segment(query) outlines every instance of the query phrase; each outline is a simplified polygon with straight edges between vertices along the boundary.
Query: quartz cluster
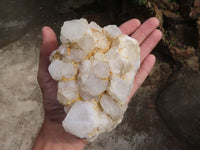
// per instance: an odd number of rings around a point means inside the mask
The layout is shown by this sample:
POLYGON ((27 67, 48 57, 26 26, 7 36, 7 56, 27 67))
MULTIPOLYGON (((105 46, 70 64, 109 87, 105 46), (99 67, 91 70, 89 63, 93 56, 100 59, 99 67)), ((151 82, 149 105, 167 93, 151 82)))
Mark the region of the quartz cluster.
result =
POLYGON ((134 77, 140 66, 140 50, 138 42, 134 39, 126 35, 123 35, 120 30, 116 25, 109 25, 102 28, 94 22, 88 23, 84 18, 64 22, 61 31, 60 38, 62 45, 50 55, 50 59, 51 63, 48 69, 52 78, 58 82, 57 100, 63 105, 66 113, 66 116, 62 123, 64 130, 78 137, 86 139, 90 141, 94 140, 98 135, 104 132, 109 132, 119 124, 123 118, 123 115, 127 108, 127 98, 129 95, 133 86, 134 77))

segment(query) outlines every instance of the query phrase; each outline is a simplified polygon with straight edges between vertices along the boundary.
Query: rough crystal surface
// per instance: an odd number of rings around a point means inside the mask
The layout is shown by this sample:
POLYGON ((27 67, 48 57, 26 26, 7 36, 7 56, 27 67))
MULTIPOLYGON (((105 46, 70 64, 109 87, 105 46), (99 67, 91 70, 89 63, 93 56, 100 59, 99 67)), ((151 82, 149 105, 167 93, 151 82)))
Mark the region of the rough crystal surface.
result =
POLYGON ((120 30, 116 25, 109 25, 103 28, 102 28, 94 22, 88 23, 86 19, 82 18, 78 20, 65 21, 62 27, 60 39, 62 43, 60 47, 51 54, 50 59, 51 63, 49 67, 49 72, 52 78, 58 82, 58 91, 57 98, 60 103, 65 106, 64 109, 66 113, 66 116, 62 123, 65 131, 81 138, 84 138, 90 141, 94 140, 98 135, 104 132, 108 132, 117 126, 123 118, 123 115, 127 107, 127 98, 129 95, 133 86, 134 77, 140 66, 140 50, 139 45, 136 40, 126 35, 123 35, 120 30))

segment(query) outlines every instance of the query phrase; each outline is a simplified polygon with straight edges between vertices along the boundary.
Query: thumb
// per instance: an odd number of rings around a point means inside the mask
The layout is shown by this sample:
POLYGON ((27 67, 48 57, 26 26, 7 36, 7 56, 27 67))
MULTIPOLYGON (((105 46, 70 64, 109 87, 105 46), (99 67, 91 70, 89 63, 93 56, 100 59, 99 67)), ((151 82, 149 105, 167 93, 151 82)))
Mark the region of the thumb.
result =
POLYGON ((54 50, 58 48, 58 45, 56 35, 54 31, 49 27, 43 27, 42 30, 42 44, 40 50, 39 68, 39 73, 40 71, 43 72, 48 72, 48 67, 50 62, 49 61, 49 56, 52 52, 54 50))
POLYGON ((48 71, 48 67, 50 63, 49 61, 49 57, 52 52, 58 48, 58 44, 55 32, 49 27, 43 27, 42 30, 42 42, 40 50, 39 63, 38 77, 38 81, 41 87, 44 85, 45 85, 46 81, 47 80, 51 79, 50 75, 48 71))

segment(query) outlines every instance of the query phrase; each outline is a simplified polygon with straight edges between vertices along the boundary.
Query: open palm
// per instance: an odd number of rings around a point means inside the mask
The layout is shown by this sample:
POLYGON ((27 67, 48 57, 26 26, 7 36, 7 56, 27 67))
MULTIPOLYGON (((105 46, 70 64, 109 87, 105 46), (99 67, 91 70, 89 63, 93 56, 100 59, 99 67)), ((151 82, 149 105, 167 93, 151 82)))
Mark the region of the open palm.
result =
MULTIPOLYGON (((57 38, 54 32, 51 28, 47 27, 43 27, 42 32, 42 43, 40 51, 39 67, 38 76, 38 80, 42 93, 43 97, 43 101, 45 112, 45 118, 41 129, 34 143, 32 150, 42 150, 46 149, 51 150, 57 149, 70 150, 74 150, 83 149, 86 143, 87 142, 83 140, 70 134, 65 132, 62 126, 61 121, 65 118, 65 113, 63 109, 63 106, 58 103, 57 98, 57 83, 51 77, 48 71, 48 67, 50 63, 49 60, 49 56, 52 52, 54 50, 58 48, 57 38)), ((131 98, 136 91, 141 85, 150 72, 155 63, 155 56, 150 53, 157 44, 161 38, 162 34, 160 30, 156 29, 159 25, 159 21, 155 18, 150 18, 141 25, 139 20, 135 19, 130 20, 126 22, 119 27, 123 33, 128 35, 134 38, 139 42, 141 50, 141 65, 135 77, 134 84, 132 91, 127 101, 128 103, 131 98)))
MULTIPOLYGON (((162 34, 160 30, 156 29, 159 25, 158 19, 154 18, 150 18, 141 25, 139 20, 135 19, 130 20, 124 23, 119 27, 124 35, 126 34, 134 38, 139 42, 141 50, 141 66, 135 77, 134 85, 131 93, 128 99, 129 102, 131 98, 144 81, 150 72, 155 63, 155 56, 150 53, 157 44, 161 38, 162 34)), ((51 28, 47 27, 43 27, 42 32, 42 43, 40 51, 39 67, 38 76, 38 80, 40 87, 42 91, 44 107, 45 111, 45 118, 59 123, 64 119, 65 115, 63 108, 63 106, 58 103, 57 98, 57 83, 51 77, 48 71, 49 61, 49 56, 52 52, 54 50, 58 48, 57 38, 54 32, 51 28)))

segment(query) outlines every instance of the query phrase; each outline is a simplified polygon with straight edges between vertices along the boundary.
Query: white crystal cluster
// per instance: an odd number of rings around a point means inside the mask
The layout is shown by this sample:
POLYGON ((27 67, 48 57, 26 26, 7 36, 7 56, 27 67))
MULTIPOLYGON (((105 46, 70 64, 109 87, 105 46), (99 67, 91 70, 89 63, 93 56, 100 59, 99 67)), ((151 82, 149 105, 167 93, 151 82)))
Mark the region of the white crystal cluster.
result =
POLYGON ((97 137, 101 133, 110 131, 120 123, 127 108, 127 98, 129 95, 133 86, 134 77, 140 65, 140 49, 136 40, 126 35, 123 35, 120 30, 116 25, 109 25, 102 28, 94 22, 88 23, 86 19, 80 19, 78 20, 66 21, 62 27, 60 39, 62 43, 60 47, 51 54, 50 59, 51 63, 48 69, 50 74, 53 79, 58 81, 58 86, 57 99, 64 107, 66 114, 66 116, 62 123, 65 131, 77 136, 91 141, 97 137))

